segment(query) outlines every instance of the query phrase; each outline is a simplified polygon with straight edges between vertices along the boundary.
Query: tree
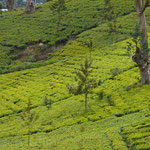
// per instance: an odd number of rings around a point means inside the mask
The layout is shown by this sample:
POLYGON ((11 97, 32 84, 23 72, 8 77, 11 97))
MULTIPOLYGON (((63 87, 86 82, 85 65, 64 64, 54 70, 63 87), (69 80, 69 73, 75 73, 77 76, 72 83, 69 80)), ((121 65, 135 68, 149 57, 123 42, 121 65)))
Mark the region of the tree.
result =
POLYGON ((117 18, 118 16, 115 11, 114 7, 111 2, 111 0, 104 0, 104 4, 105 8, 103 10, 102 15, 102 19, 108 24, 108 28, 109 30, 108 31, 110 35, 111 33, 112 37, 113 38, 114 38, 113 35, 114 37, 114 32, 116 32, 118 27, 117 24, 117 18))
POLYGON ((28 149, 30 146, 30 142, 31 130, 31 126, 34 121, 38 119, 39 116, 34 113, 31 112, 31 104, 32 106, 31 101, 29 98, 27 106, 25 110, 25 113, 24 111, 22 116, 21 114, 21 117, 28 129, 28 149))
POLYGON ((59 25, 60 26, 63 14, 64 11, 67 10, 65 3, 65 0, 57 0, 50 8, 53 12, 54 13, 58 14, 57 15, 57 26, 56 30, 58 33, 59 29, 59 25))
POLYGON ((25 12, 26 13, 28 14, 36 12, 35 11, 35 7, 33 2, 31 1, 33 0, 27 0, 25 12))
POLYGON ((2 13, 1 8, 2 10, 2 3, 0 3, 0 15, 2 13))
POLYGON ((12 11, 14 8, 14 0, 6 0, 6 4, 8 11, 12 11))
POLYGON ((145 0, 147 1, 141 0, 135 0, 136 11, 137 13, 138 20, 140 32, 141 33, 140 36, 140 40, 139 45, 140 45, 139 47, 137 42, 136 45, 136 51, 132 58, 134 62, 136 62, 139 68, 141 77, 141 83, 144 84, 150 84, 150 64, 149 55, 148 40, 147 29, 146 22, 146 18, 144 13, 150 2, 150 0, 145 0))
POLYGON ((78 81, 78 85, 76 86, 74 86, 69 84, 68 86, 67 84, 69 92, 75 94, 75 95, 80 94, 84 94, 85 106, 85 112, 87 112, 87 108, 88 94, 90 94, 93 88, 97 86, 97 84, 95 80, 90 76, 92 72, 91 66, 92 64, 91 57, 90 59, 86 58, 84 64, 85 65, 81 65, 79 70, 77 71, 76 72, 76 80, 78 81))
POLYGON ((17 7, 24 7, 25 6, 25 2, 22 0, 18 0, 17 3, 17 7))

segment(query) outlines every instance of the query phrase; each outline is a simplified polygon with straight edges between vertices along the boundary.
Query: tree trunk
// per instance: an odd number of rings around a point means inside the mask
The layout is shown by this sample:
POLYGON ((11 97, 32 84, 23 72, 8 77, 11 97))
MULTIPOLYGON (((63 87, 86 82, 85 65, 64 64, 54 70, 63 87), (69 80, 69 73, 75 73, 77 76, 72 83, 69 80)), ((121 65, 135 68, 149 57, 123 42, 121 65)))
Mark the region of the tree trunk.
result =
POLYGON ((30 147, 30 135, 28 135, 28 150, 30 147))
POLYGON ((34 13, 35 11, 35 7, 33 2, 31 1, 33 0, 27 0, 25 12, 26 13, 31 14, 29 13, 34 13))
POLYGON ((140 29, 142 33, 141 38, 141 43, 143 44, 148 41, 147 30, 146 24, 146 20, 144 12, 142 13, 141 14, 142 9, 144 6, 143 0, 136 0, 136 10, 138 18, 140 29))
POLYGON ((59 29, 61 21, 61 12, 59 12, 58 17, 57 25, 57 29, 56 30, 59 35, 59 33, 60 30, 59 29))
POLYGON ((30 147, 30 137, 31 133, 30 128, 30 124, 28 124, 28 150, 30 147))
POLYGON ((150 84, 150 61, 148 59, 149 55, 148 57, 148 37, 147 33, 146 18, 143 10, 143 13, 142 10, 144 7, 144 1, 142 0, 135 0, 137 16, 138 16, 139 25, 141 34, 140 47, 141 48, 136 47, 136 52, 134 56, 133 57, 133 62, 134 60, 137 64, 140 70, 141 78, 141 83, 144 84, 150 84))
POLYGON ((85 112, 87 112, 87 93, 85 93, 85 112))
POLYGON ((14 7, 14 0, 6 0, 6 3, 8 11, 12 11, 14 7))
POLYGON ((144 69, 140 68, 141 78, 141 83, 144 84, 150 84, 150 63, 149 61, 147 65, 146 65, 144 69))

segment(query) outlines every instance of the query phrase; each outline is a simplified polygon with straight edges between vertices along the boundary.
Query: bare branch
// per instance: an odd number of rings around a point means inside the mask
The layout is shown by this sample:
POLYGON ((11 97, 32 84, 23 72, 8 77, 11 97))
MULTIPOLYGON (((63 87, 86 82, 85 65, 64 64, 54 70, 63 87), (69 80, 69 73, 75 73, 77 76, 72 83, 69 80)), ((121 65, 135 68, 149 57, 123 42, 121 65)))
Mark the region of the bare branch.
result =
POLYGON ((141 12, 140 10, 140 15, 142 15, 143 14, 145 10, 148 6, 150 2, 150 0, 146 0, 146 1, 143 7, 142 8, 141 12))

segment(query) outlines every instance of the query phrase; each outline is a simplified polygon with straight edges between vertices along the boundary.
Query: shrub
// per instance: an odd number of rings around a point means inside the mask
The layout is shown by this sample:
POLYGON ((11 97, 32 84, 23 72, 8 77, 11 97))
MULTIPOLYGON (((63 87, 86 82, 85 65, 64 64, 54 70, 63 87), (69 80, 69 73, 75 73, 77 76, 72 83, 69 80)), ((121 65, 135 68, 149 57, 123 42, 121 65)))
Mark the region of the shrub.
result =
POLYGON ((52 103, 52 100, 47 98, 47 96, 45 96, 44 101, 44 105, 48 108, 46 109, 50 109, 52 105, 53 101, 52 103))
POLYGON ((114 68, 110 70, 110 71, 112 75, 111 79, 112 78, 113 80, 114 77, 122 72, 122 70, 118 68, 114 68))

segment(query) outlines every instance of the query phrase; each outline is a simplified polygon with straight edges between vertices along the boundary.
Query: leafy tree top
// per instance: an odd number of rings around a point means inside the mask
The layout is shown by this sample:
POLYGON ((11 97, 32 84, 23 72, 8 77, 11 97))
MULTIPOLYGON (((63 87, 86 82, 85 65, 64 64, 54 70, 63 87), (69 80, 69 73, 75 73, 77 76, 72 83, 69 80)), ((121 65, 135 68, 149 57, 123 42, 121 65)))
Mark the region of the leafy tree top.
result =
POLYGON ((60 13, 62 11, 68 10, 67 9, 67 8, 65 4, 65 1, 63 0, 58 0, 49 8, 53 11, 57 11, 55 12, 60 13))

